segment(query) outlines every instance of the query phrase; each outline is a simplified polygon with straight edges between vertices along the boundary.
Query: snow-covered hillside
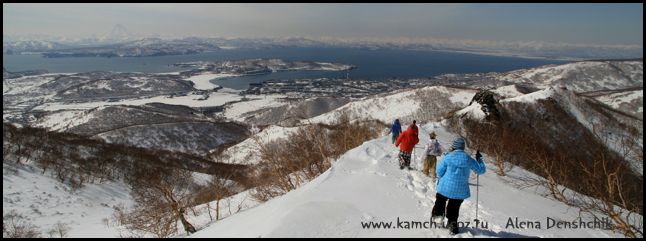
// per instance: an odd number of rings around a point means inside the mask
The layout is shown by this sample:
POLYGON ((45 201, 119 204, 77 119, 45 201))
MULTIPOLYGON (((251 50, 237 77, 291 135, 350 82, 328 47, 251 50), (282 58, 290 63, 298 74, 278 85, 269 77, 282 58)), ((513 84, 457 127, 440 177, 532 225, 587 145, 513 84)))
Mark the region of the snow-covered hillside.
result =
POLYGON ((223 144, 234 143, 241 140, 246 136, 243 128, 228 123, 192 122, 184 122, 180 123, 173 123, 151 124, 121 128, 96 135, 110 143, 118 143, 147 148, 158 149, 163 149, 188 153, 201 154, 223 144))
MULTIPOLYGON (((351 102, 332 111, 307 119, 301 120, 300 126, 315 123, 321 123, 330 124, 335 123, 342 114, 348 114, 350 118, 376 119, 388 124, 396 118, 406 120, 418 118, 438 119, 447 113, 467 105, 475 93, 475 90, 440 86, 435 86, 405 91, 397 93, 360 100, 351 102)), ((226 163, 247 164, 259 163, 260 159, 257 154, 258 146, 257 141, 264 143, 287 137, 287 135, 296 131, 298 127, 284 127, 276 125, 271 125, 248 139, 229 148, 222 153, 218 160, 226 163)), ((275 99, 280 97, 269 96, 266 98, 237 103, 230 105, 225 112, 226 116, 240 121, 244 113, 251 113, 263 106, 268 107, 274 107, 281 104, 275 99)))
POLYGON ((260 144, 267 144, 274 141, 287 138, 287 136, 297 131, 300 127, 284 127, 272 125, 266 128, 243 141, 235 145, 228 148, 219 155, 216 161, 225 163, 236 164, 255 165, 262 161, 259 154, 260 144))
POLYGON ((515 83, 523 83, 530 84, 542 89, 551 86, 565 86, 569 89, 579 92, 585 92, 589 91, 619 89, 639 86, 643 86, 643 61, 586 61, 582 62, 576 62, 562 65, 548 66, 544 66, 536 68, 518 70, 505 73, 499 77, 499 80, 515 83))
POLYGON ((615 109, 623 111, 633 115, 643 120, 643 89, 638 90, 633 90, 614 92, 606 94, 594 95, 593 98, 615 109))
POLYGON ((55 178, 42 174, 40 169, 28 164, 15 168, 3 163, 3 215, 14 209, 27 218, 29 222, 35 224, 46 238, 48 231, 53 228, 56 223, 60 221, 69 227, 69 237, 119 237, 119 231, 114 225, 108 226, 114 211, 113 207, 123 205, 130 206, 133 202, 130 194, 130 189, 122 182, 109 182, 101 184, 88 184, 77 191, 71 192, 69 186, 60 182, 55 178))
POLYGON ((219 74, 203 74, 189 77, 187 80, 192 81, 194 84, 193 88, 203 90, 210 90, 215 88, 219 86, 217 85, 216 85, 210 82, 210 81, 214 79, 232 77, 236 76, 238 75, 228 74, 223 74, 217 73, 219 74))
POLYGON ((446 114, 456 109, 462 108, 468 104, 477 91, 475 90, 463 88, 455 88, 443 86, 432 86, 418 89, 408 90, 393 94, 383 96, 373 97, 349 103, 333 111, 302 121, 302 123, 332 123, 342 115, 347 114, 350 119, 373 119, 381 121, 385 123, 390 123, 397 118, 402 120, 411 121, 414 119, 423 120, 438 120, 446 114))
POLYGON ((492 92, 504 98, 510 98, 519 96, 524 94, 518 89, 519 88, 515 85, 509 85, 505 86, 502 86, 492 90, 492 92))
MULTIPOLYGON (((282 196, 214 223, 189 237, 381 237, 449 237, 447 230, 442 228, 418 229, 397 228, 397 220, 411 222, 426 222, 430 220, 430 213, 435 197, 435 184, 417 170, 410 171, 398 169, 396 148, 391 144, 388 135, 368 142, 342 155, 328 171, 303 186, 282 196), (393 225, 392 229, 363 228, 370 223, 389 222, 393 225)), ((479 219, 487 223, 487 227, 472 228, 476 209, 476 194, 475 177, 470 180, 472 196, 462 204, 459 221, 471 221, 471 227, 462 229, 458 237, 619 237, 621 235, 597 229, 547 229, 547 218, 563 221, 577 221, 578 211, 561 203, 542 196, 541 191, 533 188, 519 189, 514 183, 514 177, 525 177, 532 174, 516 167, 503 179, 490 170, 479 178, 479 219), (506 226, 509 218, 527 222, 540 222, 542 227, 533 229, 518 229, 506 226)), ((439 123, 431 123, 420 128, 421 146, 427 143, 428 132, 435 129, 440 141, 446 148, 454 136, 439 123)), ((421 148, 417 147, 411 164, 419 169, 421 162, 421 148)), ((490 162, 486 161, 488 168, 492 168, 490 162)))
POLYGON ((246 101, 232 103, 227 105, 224 112, 224 116, 229 119, 239 121, 245 121, 246 117, 254 116, 254 113, 260 110, 286 105, 287 104, 283 102, 279 99, 286 97, 283 95, 264 95, 251 98, 246 101))
POLYGON ((207 95, 198 94, 194 94, 183 96, 174 97, 162 96, 158 96, 145 98, 131 99, 127 99, 116 101, 106 101, 84 102, 76 104, 55 102, 50 102, 34 108, 36 110, 50 111, 63 110, 77 110, 90 109, 103 106, 120 105, 142 105, 152 103, 161 103, 175 105, 183 105, 195 107, 210 107, 223 105, 228 102, 237 101, 241 99, 241 97, 233 93, 219 92, 214 92, 207 95))
POLYGON ((509 106, 508 104, 513 102, 522 103, 530 108, 534 108, 538 110, 544 109, 536 102, 548 99, 552 100, 564 110, 592 133, 603 143, 611 149, 622 155, 626 155, 626 158, 633 170, 638 173, 643 174, 643 161, 637 156, 626 154, 632 151, 625 144, 627 140, 635 140, 636 148, 643 147, 643 134, 642 121, 622 117, 608 110, 601 108, 587 101, 581 96, 576 94, 569 90, 559 88, 549 87, 545 89, 516 97, 504 99, 500 101, 503 106, 509 106))

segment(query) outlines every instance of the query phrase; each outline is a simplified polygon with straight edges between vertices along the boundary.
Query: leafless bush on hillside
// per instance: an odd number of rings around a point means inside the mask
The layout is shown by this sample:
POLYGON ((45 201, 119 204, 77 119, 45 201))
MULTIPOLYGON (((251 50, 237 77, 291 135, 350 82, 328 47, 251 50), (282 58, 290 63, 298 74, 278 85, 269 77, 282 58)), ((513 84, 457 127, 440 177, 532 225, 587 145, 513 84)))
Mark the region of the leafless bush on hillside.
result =
POLYGON ((71 229, 68 225, 59 221, 59 222, 56 223, 53 228, 48 231, 49 238, 64 238, 68 237, 69 233, 69 232, 71 229))
POLYGON ((132 237, 136 238, 143 237, 146 233, 150 233, 156 237, 169 237, 177 232, 176 220, 171 216, 165 215, 167 207, 156 202, 149 205, 156 206, 161 210, 156 210, 152 207, 151 210, 136 209, 130 210, 123 206, 115 208, 113 216, 116 224, 125 227, 125 234, 121 233, 120 235, 124 237, 132 237))
MULTIPOLYGON (((635 177, 629 174, 633 173, 627 162, 630 158, 639 158, 643 163, 643 153, 635 155, 633 152, 638 147, 634 141, 628 141, 623 138, 616 142, 618 146, 619 156, 612 152, 601 150, 597 150, 594 160, 591 165, 587 165, 582 162, 580 167, 583 172, 581 179, 581 185, 589 187, 587 191, 592 195, 583 195, 577 194, 571 199, 576 199, 579 208, 584 212, 598 218, 601 214, 608 217, 613 221, 612 229, 621 233, 625 236, 633 238, 639 237, 643 237, 643 218, 639 215, 643 215, 643 176, 635 177), (635 182, 641 183, 641 186, 635 185, 635 182)), ((600 136, 601 134, 597 127, 593 127, 593 133, 597 139, 604 141, 604 146, 608 145, 607 138, 600 136)))
POLYGON ((420 88, 414 91, 413 99, 419 103, 419 111, 409 118, 411 120, 404 120, 407 122, 412 122, 412 120, 416 120, 420 122, 435 121, 439 120, 443 117, 437 113, 447 112, 458 107, 449 100, 450 95, 438 91, 420 88))
POLYGON ((470 141, 470 149, 476 149, 483 150, 491 156, 496 167, 495 171, 497 175, 504 176, 507 171, 516 163, 516 158, 512 153, 521 151, 526 147, 522 144, 523 140, 515 140, 510 134, 510 130, 507 128, 498 128, 495 126, 488 123, 479 123, 471 121, 467 121, 465 125, 471 125, 466 129, 470 130, 465 135, 470 141))
MULTIPOLYGON (((582 214, 588 214, 596 217, 607 216, 613 221, 613 230, 620 232, 627 237, 643 237, 643 221, 639 215, 643 214, 643 177, 637 175, 629 168, 625 153, 617 153, 608 148, 608 143, 603 143, 604 138, 600 138, 600 132, 588 130, 571 117, 556 109, 547 102, 545 109, 533 114, 536 109, 526 112, 524 117, 533 122, 523 123, 506 115, 507 120, 491 126, 472 120, 453 118, 450 123, 452 127, 462 131, 473 146, 480 149, 494 157, 496 164, 501 160, 521 166, 528 170, 537 174, 543 178, 528 178, 523 181, 532 182, 527 186, 536 185, 544 187, 553 198, 566 204, 578 208, 582 214)), ((619 146, 620 150, 633 151, 635 146, 619 146)), ((620 141, 619 145, 632 145, 631 141, 620 141)), ((643 162, 643 154, 639 157, 643 162)))
POLYGON ((210 204, 211 201, 215 201, 215 220, 219 220, 221 216, 220 213, 220 206, 221 200, 234 194, 234 191, 232 191, 232 184, 230 180, 232 178, 229 176, 223 176, 219 177, 213 176, 204 190, 197 195, 196 196, 194 205, 205 202, 207 206, 207 210, 210 220, 213 221, 213 217, 211 214, 211 210, 212 208, 210 204))
POLYGON ((356 120, 350 121, 349 115, 342 115, 334 125, 312 124, 304 126, 284 140, 270 143, 264 143, 257 139, 260 148, 259 152, 263 161, 260 165, 262 171, 256 182, 256 189, 252 194, 255 199, 265 201, 284 194, 298 187, 304 183, 316 177, 330 168, 332 161, 347 151, 376 136, 383 126, 379 123, 373 121, 361 122, 356 120))
POLYGON ((42 170, 42 174, 50 174, 61 182, 69 185, 74 190, 90 183, 101 183, 106 181, 123 180, 131 175, 131 171, 152 166, 159 166, 171 168, 177 168, 212 174, 235 173, 232 178, 243 182, 246 166, 211 162, 203 157, 185 153, 143 148, 110 143, 71 133, 54 132, 43 129, 27 127, 19 128, 11 124, 3 123, 3 135, 5 136, 3 148, 5 155, 4 163, 15 166, 24 164, 24 160, 29 160, 42 170))
POLYGON ((151 168, 149 169, 136 170, 135 174, 129 181, 132 189, 131 193, 134 199, 135 204, 132 210, 127 210, 123 208, 115 210, 115 217, 119 224, 124 226, 133 236, 141 236, 146 233, 150 233, 158 237, 167 237, 177 233, 177 221, 181 222, 186 232, 193 233, 197 230, 184 218, 184 213, 190 200, 190 195, 192 180, 191 172, 185 170, 175 169, 151 168))
POLYGON ((292 180, 291 172, 296 171, 295 164, 286 157, 288 154, 282 151, 279 143, 273 142, 265 144, 258 140, 256 140, 260 149, 259 151, 263 161, 262 166, 258 166, 262 171, 260 175, 256 177, 258 185, 253 197, 257 199, 257 200, 266 201, 274 197, 279 196, 296 188, 296 184, 294 180, 292 180))
POLYGON ((27 221, 27 219, 15 210, 11 210, 9 213, 3 214, 3 238, 40 238, 41 234, 38 227, 27 221))
POLYGON ((130 230, 128 236, 140 237, 150 233, 158 237, 166 237, 177 232, 177 222, 181 222, 187 232, 194 232, 195 228, 185 219, 184 212, 196 203, 192 194, 197 193, 190 173, 193 171, 222 176, 226 173, 237 183, 247 188, 246 167, 242 165, 233 165, 209 162, 204 158, 184 153, 159 150, 153 150, 116 144, 110 144, 83 136, 67 133, 50 132, 43 129, 25 127, 20 129, 6 122, 3 126, 3 136, 8 138, 4 140, 3 151, 5 155, 5 164, 14 165, 23 165, 25 160, 34 161, 35 166, 41 168, 44 175, 48 174, 69 186, 71 191, 77 190, 87 184, 115 180, 123 180, 131 186, 136 205, 132 210, 120 209, 115 212, 115 217, 125 228, 130 230))
POLYGON ((613 223, 612 229, 621 233, 627 237, 633 238, 638 237, 643 237, 643 219, 635 216, 640 215, 639 207, 634 202, 642 201, 626 195, 629 192, 635 192, 634 185, 629 185, 624 177, 628 167, 624 164, 613 163, 612 159, 607 157, 602 152, 594 162, 592 166, 586 165, 580 165, 584 173, 581 179, 583 185, 588 186, 589 191, 593 195, 575 195, 575 199, 579 202, 577 206, 584 212, 596 217, 605 216, 609 217, 613 223))
POLYGON ((574 206, 571 200, 568 199, 566 193, 568 189, 564 186, 560 185, 559 183, 567 174, 562 163, 568 161, 564 159, 556 160, 547 156, 543 153, 539 151, 535 151, 533 154, 537 157, 534 160, 536 164, 536 172, 540 174, 543 178, 533 178, 529 179, 533 185, 537 185, 545 187, 548 191, 550 196, 559 201, 569 205, 574 206))

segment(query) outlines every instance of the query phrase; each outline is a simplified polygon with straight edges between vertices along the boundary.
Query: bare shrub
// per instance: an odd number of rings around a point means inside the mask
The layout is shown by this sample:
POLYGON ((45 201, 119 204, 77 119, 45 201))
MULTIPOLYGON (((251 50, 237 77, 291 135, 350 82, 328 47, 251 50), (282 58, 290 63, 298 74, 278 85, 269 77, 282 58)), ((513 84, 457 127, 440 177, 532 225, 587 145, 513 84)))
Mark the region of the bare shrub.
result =
POLYGON ((146 233, 150 233, 158 237, 167 237, 177 233, 177 221, 181 222, 185 230, 189 233, 193 233, 197 230, 185 219, 184 214, 185 210, 190 200, 191 185, 193 185, 191 172, 179 169, 159 168, 139 168, 128 181, 132 190, 132 194, 135 204, 131 211, 124 208, 120 208, 115 211, 116 220, 134 235, 141 236, 146 233))
POLYGON ((251 184, 247 177, 248 169, 245 165, 214 163, 202 157, 184 153, 149 149, 116 144, 110 144, 84 136, 70 133, 62 133, 47 131, 43 129, 26 127, 20 128, 8 123, 3 123, 3 143, 4 163, 12 166, 21 165, 27 161, 34 161, 36 166, 42 168, 42 173, 51 175, 59 181, 68 185, 72 191, 82 188, 85 184, 115 180, 123 180, 130 185, 137 204, 132 210, 121 209, 115 212, 118 221, 131 231, 129 236, 140 237, 150 233, 158 237, 166 237, 177 232, 176 222, 181 222, 187 232, 194 232, 195 228, 185 218, 184 211, 196 202, 192 199, 196 189, 192 183, 191 171, 228 177, 247 189, 251 184))
MULTIPOLYGON (((635 176, 627 163, 628 158, 638 157, 643 163, 643 151, 639 157, 632 152, 637 148, 636 143, 632 141, 621 140, 618 142, 620 153, 616 153, 601 149, 597 149, 595 153, 595 157, 591 163, 580 163, 580 168, 584 174, 579 177, 582 186, 586 186, 586 192, 590 195, 582 195, 576 192, 571 199, 577 202, 577 206, 584 212, 598 218, 602 215, 609 217, 613 223, 612 229, 630 238, 643 237, 643 218, 638 215, 643 215, 643 176, 635 176)), ((600 132, 593 128, 593 133, 597 139, 604 141, 609 141, 599 136, 600 132)))
POLYGON ((259 140, 256 140, 260 148, 259 152, 263 161, 260 165, 260 174, 256 181, 256 188, 252 194, 255 199, 265 201, 284 194, 298 187, 304 183, 316 177, 331 167, 332 161, 342 154, 368 140, 374 138, 385 125, 375 121, 350 121, 349 115, 343 114, 338 119, 337 123, 332 125, 314 124, 304 126, 284 140, 268 143, 264 143, 259 140))
MULTIPOLYGON (((541 102, 543 104, 525 109, 520 105, 507 104, 507 110, 503 109, 501 121, 493 124, 487 124, 472 120, 455 117, 450 121, 450 125, 464 133, 471 145, 491 155, 500 170, 501 161, 522 166, 526 169, 537 174, 543 178, 531 178, 524 180, 546 188, 550 196, 568 205, 578 208, 581 214, 588 214, 596 217, 607 216, 613 221, 613 231, 620 232, 627 237, 643 237, 643 221, 635 216, 643 213, 643 177, 637 175, 629 168, 625 153, 618 153, 609 149, 607 144, 598 136, 601 132, 588 130, 574 118, 558 107, 555 101, 549 99, 541 102), (514 117, 508 111, 511 107, 523 118, 514 117)), ((634 152, 635 146, 621 146, 617 149, 634 152)), ((622 141, 623 145, 631 145, 630 141, 622 141)))
POLYGON ((86 184, 121 179, 131 176, 131 172, 139 166, 156 166, 185 169, 203 173, 214 174, 233 173, 232 178, 243 183, 246 176, 246 166, 211 162, 203 157, 185 153, 160 150, 149 149, 105 142, 77 134, 48 131, 44 129, 27 127, 18 128, 8 123, 3 123, 3 135, 9 138, 4 139, 3 151, 6 157, 3 163, 12 162, 11 165, 19 165, 27 160, 35 162, 36 166, 41 167, 44 175, 47 171, 61 182, 69 185, 74 190, 82 187, 86 184))
POLYGON ((113 217, 118 225, 120 225, 124 227, 128 233, 125 237, 144 237, 145 233, 150 233, 157 237, 163 238, 164 237, 169 237, 177 232, 176 220, 171 216, 165 214, 170 211, 168 211, 166 206, 155 203, 150 206, 157 206, 161 210, 155 210, 151 207, 149 211, 141 208, 136 208, 129 210, 123 207, 116 208, 113 217))
POLYGON ((41 238, 41 233, 37 227, 31 223, 27 221, 27 219, 15 210, 11 210, 10 212, 3 215, 3 238, 41 238))
MULTIPOLYGON (((434 89, 424 88, 419 88, 414 91, 412 97, 420 106, 419 110, 412 116, 406 118, 402 118, 402 121, 408 123, 413 121, 411 120, 416 120, 420 122, 432 121, 436 121, 441 119, 442 115, 441 113, 450 111, 454 109, 458 109, 461 107, 455 103, 449 100, 451 94, 440 91, 434 89)), ((438 88, 452 88, 450 87, 442 86, 438 86, 438 88)))
POLYGON ((53 228, 48 231, 48 234, 50 238, 64 238, 68 237, 69 233, 69 232, 71 229, 68 225, 59 221, 59 222, 56 223, 53 228))
POLYGON ((521 147, 517 141, 511 141, 508 128, 499 128, 496 126, 489 123, 479 123, 472 121, 465 121, 466 130, 468 130, 465 136, 470 140, 470 149, 475 149, 482 150, 489 154, 492 158, 496 167, 495 171, 497 175, 504 176, 506 171, 511 167, 515 160, 510 152, 511 148, 517 148, 521 147))
POLYGON ((219 220, 221 216, 220 213, 220 204, 223 199, 232 195, 236 193, 233 191, 234 185, 230 179, 232 177, 224 175, 226 176, 213 176, 207 185, 207 187, 200 191, 195 197, 194 201, 194 205, 206 203, 207 208, 207 212, 211 221, 213 221, 213 217, 211 214, 211 210, 212 208, 210 202, 215 200, 215 220, 219 220))

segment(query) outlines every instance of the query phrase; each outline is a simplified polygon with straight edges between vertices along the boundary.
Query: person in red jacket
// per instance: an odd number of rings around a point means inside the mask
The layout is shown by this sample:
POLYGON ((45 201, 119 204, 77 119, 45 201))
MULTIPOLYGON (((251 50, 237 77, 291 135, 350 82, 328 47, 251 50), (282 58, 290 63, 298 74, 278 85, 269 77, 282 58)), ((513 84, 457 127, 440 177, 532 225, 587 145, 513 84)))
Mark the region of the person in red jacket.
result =
POLYGON ((418 135, 418 130, 415 119, 412 124, 408 127, 408 129, 401 134, 400 134, 396 141, 395 145, 399 147, 400 149, 399 157, 400 169, 406 167, 411 170, 410 164, 411 154, 415 145, 419 142, 418 135))

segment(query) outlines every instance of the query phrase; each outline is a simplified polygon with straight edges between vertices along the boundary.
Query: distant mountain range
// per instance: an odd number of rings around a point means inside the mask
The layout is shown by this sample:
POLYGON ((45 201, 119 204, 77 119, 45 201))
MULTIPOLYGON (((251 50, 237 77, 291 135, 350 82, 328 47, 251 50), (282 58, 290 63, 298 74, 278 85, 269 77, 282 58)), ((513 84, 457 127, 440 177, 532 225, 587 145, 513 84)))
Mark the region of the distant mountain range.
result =
POLYGON ((448 39, 426 37, 422 38, 385 38, 381 39, 371 38, 319 38, 293 37, 271 38, 234 38, 212 37, 185 37, 163 38, 154 35, 150 36, 139 35, 130 31, 123 24, 117 24, 105 35, 80 38, 51 37, 42 35, 32 35, 17 37, 3 34, 3 54, 43 53, 43 57, 133 57, 163 55, 176 55, 191 54, 227 48, 261 49, 291 47, 345 47, 375 50, 386 49, 452 51, 493 55, 557 59, 577 60, 598 59, 643 58, 643 47, 638 45, 603 45, 537 42, 516 42, 448 39))

